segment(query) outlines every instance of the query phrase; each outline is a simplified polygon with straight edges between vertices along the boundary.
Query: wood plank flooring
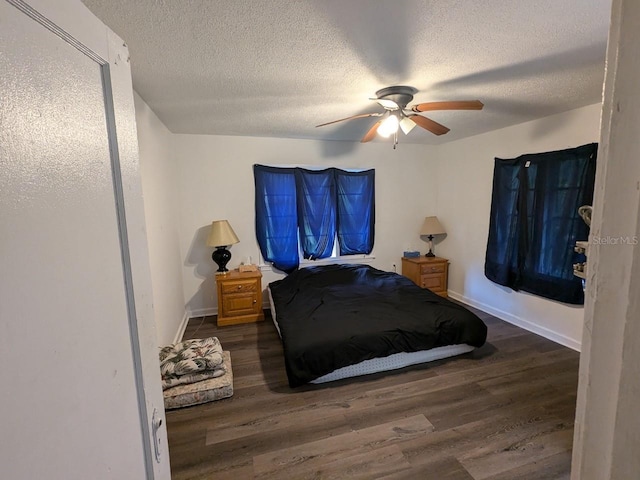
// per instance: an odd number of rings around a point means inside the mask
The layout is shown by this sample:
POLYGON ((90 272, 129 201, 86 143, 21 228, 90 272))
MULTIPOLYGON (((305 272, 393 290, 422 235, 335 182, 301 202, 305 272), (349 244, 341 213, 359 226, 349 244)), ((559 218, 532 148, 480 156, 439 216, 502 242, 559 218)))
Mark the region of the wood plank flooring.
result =
POLYGON ((292 389, 288 387, 279 337, 268 313, 265 322, 217 328, 214 316, 190 320, 184 339, 217 336, 225 349, 231 352, 234 377, 234 397, 216 402, 167 412, 167 425, 173 479, 321 479, 546 480, 569 479, 579 359, 578 353, 474 309, 489 327, 488 344, 474 352, 424 365, 326 384, 292 389))

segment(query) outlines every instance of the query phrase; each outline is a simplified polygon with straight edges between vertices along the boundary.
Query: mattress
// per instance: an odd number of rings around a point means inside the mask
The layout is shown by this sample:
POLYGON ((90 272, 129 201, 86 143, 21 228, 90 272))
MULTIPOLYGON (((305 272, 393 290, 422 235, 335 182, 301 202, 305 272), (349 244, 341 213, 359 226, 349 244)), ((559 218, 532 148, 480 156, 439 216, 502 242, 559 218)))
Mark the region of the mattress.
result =
POLYGON ((447 346, 465 344, 479 348, 486 340, 487 328, 480 318, 465 308, 416 285, 404 276, 376 269, 367 265, 324 265, 296 270, 284 278, 269 284, 271 298, 277 314, 277 321, 283 346, 287 377, 292 388, 318 379, 336 370, 363 362, 404 352, 411 353, 447 346))
MULTIPOLYGON (((401 352, 382 357, 364 360, 355 364, 339 368, 308 382, 314 384, 320 384, 348 378, 395 370, 414 365, 431 362, 459 355, 473 351, 476 347, 464 343, 462 344, 449 345, 413 352, 401 352)), ((272 320, 280 338, 282 338, 281 330, 277 318, 277 314, 270 286, 268 286, 267 290, 272 320)))
POLYGON ((319 384, 347 378, 400 369, 408 366, 430 362, 470 352, 476 348, 466 344, 437 347, 432 349, 415 352, 402 352, 383 357, 366 360, 356 364, 340 368, 332 372, 310 381, 310 383, 319 384))

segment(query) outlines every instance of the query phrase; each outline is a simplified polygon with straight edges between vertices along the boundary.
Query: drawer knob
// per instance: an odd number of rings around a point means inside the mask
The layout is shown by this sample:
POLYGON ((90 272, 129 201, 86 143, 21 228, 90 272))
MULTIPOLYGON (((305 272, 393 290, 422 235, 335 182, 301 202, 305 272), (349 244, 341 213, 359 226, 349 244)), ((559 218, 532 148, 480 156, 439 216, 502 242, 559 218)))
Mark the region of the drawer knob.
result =
POLYGON ((254 304, 258 302, 257 301, 255 298, 253 301, 254 304))
POLYGON ((242 287, 241 285, 238 285, 238 288, 239 290, 243 288, 242 287))

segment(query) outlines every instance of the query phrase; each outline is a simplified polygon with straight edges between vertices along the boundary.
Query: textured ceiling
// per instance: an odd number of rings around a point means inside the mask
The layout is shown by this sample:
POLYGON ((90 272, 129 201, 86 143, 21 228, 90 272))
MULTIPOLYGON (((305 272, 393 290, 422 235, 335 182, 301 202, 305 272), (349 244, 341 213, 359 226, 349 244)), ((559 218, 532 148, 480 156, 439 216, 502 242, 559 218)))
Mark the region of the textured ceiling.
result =
POLYGON ((86 5, 128 43, 131 56, 134 87, 172 132, 345 140, 359 140, 376 119, 359 119, 319 128, 314 125, 356 114, 383 110, 369 99, 378 89, 391 85, 411 85, 419 90, 413 102, 480 99, 486 107, 481 111, 428 112, 428 116, 452 129, 440 138, 416 127, 408 136, 400 135, 400 143, 440 143, 535 119, 600 101, 610 9, 610 0, 469 1, 455 0, 232 0, 83 0, 86 5))

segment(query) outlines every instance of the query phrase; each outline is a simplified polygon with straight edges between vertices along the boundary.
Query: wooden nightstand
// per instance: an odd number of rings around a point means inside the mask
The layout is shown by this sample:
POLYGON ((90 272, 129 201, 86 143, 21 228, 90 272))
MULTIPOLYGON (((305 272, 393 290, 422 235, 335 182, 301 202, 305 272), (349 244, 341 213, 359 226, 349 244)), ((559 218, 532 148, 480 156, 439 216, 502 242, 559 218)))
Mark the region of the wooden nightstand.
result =
POLYGON ((245 272, 231 271, 227 273, 216 275, 216 279, 218 300, 218 312, 217 325, 222 326, 243 323, 255 322, 264 320, 264 313, 262 307, 262 296, 261 279, 262 275, 259 271, 255 272, 245 272))
POLYGON ((448 260, 440 257, 428 257, 423 256, 419 257, 411 258, 402 257, 402 274, 422 288, 426 288, 443 297, 448 298, 448 260))

